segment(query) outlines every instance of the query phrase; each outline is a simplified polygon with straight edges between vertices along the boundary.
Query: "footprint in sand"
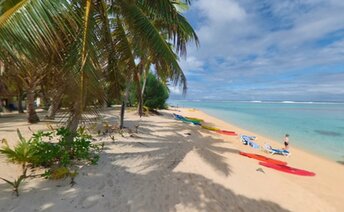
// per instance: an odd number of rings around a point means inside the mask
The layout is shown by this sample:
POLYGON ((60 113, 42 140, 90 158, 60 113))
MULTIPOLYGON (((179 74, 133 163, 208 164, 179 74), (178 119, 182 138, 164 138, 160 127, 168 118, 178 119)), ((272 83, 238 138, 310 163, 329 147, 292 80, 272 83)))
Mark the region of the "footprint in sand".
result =
POLYGON ((119 197, 120 197, 122 193, 120 189, 115 187, 113 191, 112 192, 113 196, 116 197, 114 196, 119 197))
POLYGON ((102 190, 102 188, 103 190, 105 186, 105 182, 104 184, 103 180, 98 188, 98 191, 102 190))
POLYGON ((112 186, 114 185, 112 179, 108 179, 107 182, 107 183, 110 187, 114 187, 112 186))
POLYGON ((84 208, 88 209, 93 207, 97 205, 99 201, 100 198, 102 198, 98 195, 95 195, 91 196, 82 196, 79 201, 78 203, 80 203, 77 205, 81 205, 82 208, 84 208))
POLYGON ((104 206, 104 208, 109 209, 111 208, 111 203, 108 201, 103 204, 104 206))

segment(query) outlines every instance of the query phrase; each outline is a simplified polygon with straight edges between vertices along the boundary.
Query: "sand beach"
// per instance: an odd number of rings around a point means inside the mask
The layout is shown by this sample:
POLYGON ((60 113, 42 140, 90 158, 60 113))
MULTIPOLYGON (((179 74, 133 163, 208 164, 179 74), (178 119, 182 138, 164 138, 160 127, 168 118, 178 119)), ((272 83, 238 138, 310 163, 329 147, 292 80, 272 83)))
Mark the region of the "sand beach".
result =
MULTIPOLYGON (((35 211, 341 211, 344 207, 344 167, 340 164, 295 148, 291 146, 292 155, 288 157, 277 155, 271 155, 242 144, 238 136, 221 135, 194 125, 188 124, 175 120, 171 114, 175 113, 204 119, 207 125, 215 126, 222 129, 235 131, 239 134, 255 135, 259 144, 269 143, 273 146, 282 147, 282 141, 274 141, 217 119, 199 110, 187 108, 172 108, 161 111, 161 115, 152 115, 140 118, 132 111, 126 114, 126 126, 130 129, 122 136, 118 134, 105 135, 95 136, 97 142, 105 142, 105 146, 97 165, 83 166, 76 178, 76 185, 70 187, 68 179, 55 181, 37 177, 25 181, 20 189, 21 195, 17 198, 8 185, 0 180, 0 211, 24 212, 35 211), (314 177, 297 176, 260 166, 256 160, 241 156, 238 151, 255 153, 285 161, 291 166, 317 173, 314 177)), ((19 128, 25 136, 30 136, 30 130, 46 129, 49 123, 45 122, 34 125, 28 125, 23 115, 12 114, 8 119, 5 115, 0 118, 0 138, 6 138, 12 146, 17 140, 16 129, 19 128)), ((20 171, 20 167, 6 162, 5 158, 0 157, 0 177, 13 179, 20 171)), ((118 122, 118 110, 111 109, 103 112, 103 120, 113 124, 118 122)))
POLYGON ((279 211, 314 212, 343 212, 344 208, 344 24, 344 1, 240 1, 230 0, 208 1, 204 0, 116 1, 85 1, 1 0, 0 8, 0 212, 225 212, 230 211, 259 212, 279 211))

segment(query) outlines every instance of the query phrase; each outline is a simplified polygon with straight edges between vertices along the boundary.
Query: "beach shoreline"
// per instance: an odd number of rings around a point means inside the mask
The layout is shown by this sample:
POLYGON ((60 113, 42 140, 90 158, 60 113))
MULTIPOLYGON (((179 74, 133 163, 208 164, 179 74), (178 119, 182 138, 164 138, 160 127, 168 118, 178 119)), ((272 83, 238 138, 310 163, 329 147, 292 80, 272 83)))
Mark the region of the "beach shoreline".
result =
MULTIPOLYGON (((281 137, 281 141, 278 141, 264 134, 258 133, 245 129, 225 120, 220 119, 208 113, 201 109, 195 108, 184 107, 182 108, 176 108, 183 116, 187 116, 192 117, 192 116, 199 117, 206 120, 212 120, 204 123, 214 127, 219 128, 222 130, 226 130, 233 131, 237 132, 238 136, 236 137, 238 141, 240 141, 239 135, 243 135, 254 136, 257 138, 254 141, 262 147, 266 144, 268 144, 273 147, 281 149, 284 148, 283 141, 282 139, 283 135, 281 137)), ((324 156, 305 149, 301 147, 296 147, 291 143, 289 147, 290 152, 294 152, 294 151, 298 152, 298 155, 307 155, 313 157, 315 157, 328 162, 333 163, 339 165, 332 159, 328 158, 324 156)), ((232 140, 228 136, 220 135, 226 140, 232 140)), ((240 147, 243 144, 240 142, 238 142, 240 147)))
MULTIPOLYGON (((250 147, 247 145, 243 145, 239 137, 240 136, 232 137, 233 136, 220 135, 214 132, 215 136, 223 137, 224 141, 229 142, 241 151, 262 155, 287 162, 290 166, 302 168, 316 172, 316 178, 323 178, 319 181, 332 184, 332 182, 340 182, 341 185, 337 187, 333 184, 333 189, 338 191, 342 188, 344 188, 344 184, 341 179, 344 179, 344 166, 326 157, 309 152, 294 146, 292 143, 288 150, 291 152, 291 156, 287 157, 279 155, 271 155, 250 147)), ((206 120, 205 124, 224 130, 235 131, 238 135, 242 134, 246 135, 255 136, 258 138, 253 142, 255 142, 262 146, 266 143, 274 147, 281 148, 283 147, 283 140, 279 142, 266 136, 247 130, 241 128, 233 124, 210 115, 200 109, 184 107, 186 108, 173 108, 178 110, 180 115, 194 117, 206 120)), ((321 183, 314 187, 309 185, 306 187, 316 193, 322 190, 318 187, 322 186, 327 187, 327 185, 321 183)), ((301 178, 296 178, 293 175, 283 174, 283 176, 291 180, 304 180, 301 178)), ((340 196, 344 190, 342 189, 342 192, 332 192, 340 196)), ((335 196, 330 195, 329 202, 333 197, 335 200, 335 196)), ((341 201, 338 201, 338 204, 342 205, 341 201)))
MULTIPOLYGON (((264 146, 265 143, 270 145, 276 148, 280 148, 280 149, 284 148, 283 139, 284 134, 283 136, 282 134, 281 137, 280 141, 278 141, 270 136, 263 133, 258 133, 254 131, 247 129, 232 123, 231 122, 226 120, 222 120, 222 119, 205 111, 205 110, 201 108, 197 108, 183 107, 182 108, 172 107, 173 108, 181 109, 185 112, 185 110, 198 110, 210 117, 214 118, 214 119, 216 123, 212 124, 215 126, 217 122, 223 122, 227 124, 228 126, 238 130, 238 132, 244 132, 239 134, 249 135, 250 136, 254 136, 258 138, 256 141, 261 145, 259 146, 264 146)), ((290 146, 292 146, 288 148, 296 149, 296 150, 306 154, 313 155, 314 157, 318 157, 329 162, 333 162, 338 163, 338 158, 332 158, 319 153, 313 150, 307 149, 306 147, 302 147, 296 144, 294 144, 292 139, 291 138, 290 146)), ((186 117, 187 116, 191 116, 193 114, 185 113, 186 117)))
POLYGON ((266 103, 244 102, 237 101, 231 102, 220 102, 207 100, 198 102, 171 100, 170 105, 178 105, 186 107, 194 107, 200 109, 210 115, 252 132, 259 134, 282 143, 285 134, 289 134, 291 145, 306 152, 320 156, 338 162, 344 161, 344 148, 343 120, 344 109, 338 104, 331 105, 292 103, 294 104, 280 103, 266 103))
MULTIPOLYGON (((68 179, 56 181, 39 178, 29 179, 20 187, 21 196, 15 197, 8 185, 0 180, 0 211, 148 211, 310 211, 340 211, 344 206, 342 199, 344 184, 344 166, 307 153, 290 146, 291 156, 270 155, 242 144, 238 136, 221 135, 195 125, 184 123, 173 118, 173 113, 205 119, 205 124, 227 130, 232 130, 242 134, 253 134, 209 115, 197 109, 185 108, 172 108, 160 111, 161 115, 151 115, 140 118, 135 111, 127 111, 125 121, 128 132, 123 135, 115 134, 95 136, 96 142, 105 142, 105 148, 101 154, 98 165, 81 167, 74 187, 70 187, 68 179), (293 175, 264 167, 259 165, 259 161, 239 155, 240 151, 262 155, 286 162, 291 166, 317 173, 314 177, 293 175)), ((0 122, 1 137, 5 137, 13 146, 16 136, 16 128, 20 128, 25 136, 29 134, 28 126, 33 130, 46 129, 47 123, 28 125, 24 116, 17 116, 16 121, 12 123, 0 122)), ((21 168, 8 163, 2 156, 0 162, 1 177, 13 179, 21 168)), ((112 124, 118 124, 119 108, 102 111, 103 118, 99 123, 106 121, 112 124)), ((278 142, 266 139, 259 134, 256 143, 267 141, 272 145, 283 146, 278 142)))

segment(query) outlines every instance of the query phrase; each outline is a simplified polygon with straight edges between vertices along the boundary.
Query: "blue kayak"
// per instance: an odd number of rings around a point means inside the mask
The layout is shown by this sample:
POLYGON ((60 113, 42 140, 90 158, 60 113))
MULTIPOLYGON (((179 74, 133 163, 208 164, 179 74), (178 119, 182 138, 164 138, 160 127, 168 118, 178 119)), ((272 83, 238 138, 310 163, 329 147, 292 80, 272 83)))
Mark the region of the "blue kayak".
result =
POLYGON ((176 119, 187 123, 191 123, 195 125, 201 125, 200 121, 196 120, 193 120, 186 118, 183 116, 177 114, 173 114, 176 119))

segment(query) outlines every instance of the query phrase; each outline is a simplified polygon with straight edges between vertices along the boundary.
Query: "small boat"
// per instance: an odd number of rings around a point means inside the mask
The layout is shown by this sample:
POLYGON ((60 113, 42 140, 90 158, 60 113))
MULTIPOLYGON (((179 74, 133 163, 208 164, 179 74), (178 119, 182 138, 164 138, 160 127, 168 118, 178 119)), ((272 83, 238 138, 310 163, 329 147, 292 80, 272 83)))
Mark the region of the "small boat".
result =
POLYGON ((258 160, 265 162, 281 165, 285 165, 288 163, 283 161, 278 160, 263 156, 263 155, 249 153, 243 152, 239 152, 239 154, 244 156, 258 160))
POLYGON ((186 123, 191 123, 195 125, 201 125, 201 123, 199 121, 193 120, 188 119, 183 116, 177 114, 173 114, 175 118, 176 119, 182 121, 186 123))
POLYGON ((223 130, 219 130, 215 132, 217 132, 217 133, 231 136, 237 136, 238 134, 236 132, 232 131, 223 130))
POLYGON ((185 118, 189 119, 190 120, 201 122, 202 122, 205 120, 193 117, 190 117, 186 116, 185 118))
POLYGON ((299 169, 285 165, 274 164, 272 163, 263 162, 259 162, 260 165, 270 168, 280 171, 296 175, 305 176, 313 176, 317 175, 313 172, 308 171, 300 169, 299 169))
POLYGON ((212 131, 218 131, 221 129, 214 127, 203 125, 201 125, 202 128, 212 131))

